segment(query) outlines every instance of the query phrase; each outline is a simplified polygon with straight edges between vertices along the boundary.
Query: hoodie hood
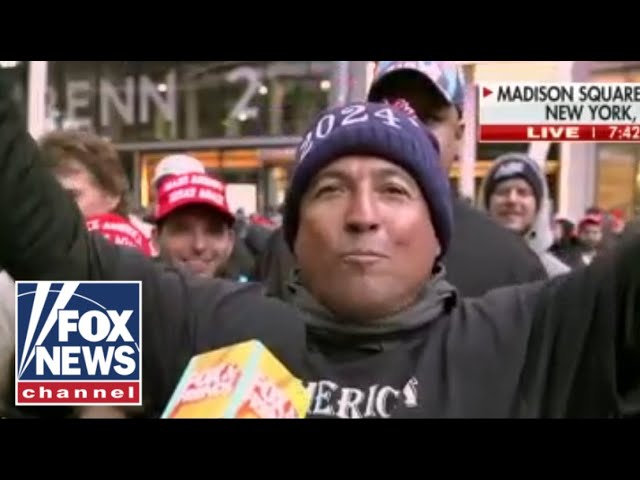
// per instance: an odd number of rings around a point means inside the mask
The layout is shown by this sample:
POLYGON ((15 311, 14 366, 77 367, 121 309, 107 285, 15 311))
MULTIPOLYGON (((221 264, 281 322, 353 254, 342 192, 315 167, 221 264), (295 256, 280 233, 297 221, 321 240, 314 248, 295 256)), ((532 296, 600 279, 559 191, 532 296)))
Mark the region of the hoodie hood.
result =
POLYGON ((530 166, 538 179, 542 188, 538 211, 532 226, 524 237, 532 249, 539 254, 547 252, 552 245, 554 240, 551 221, 552 216, 551 214, 552 210, 546 177, 540 166, 526 154, 518 153, 508 153, 495 159, 491 167, 483 179, 480 190, 478 200, 478 208, 487 212, 486 202, 486 195, 489 179, 493 178, 498 169, 505 163, 510 161, 517 160, 524 162, 530 166))
POLYGON ((315 300, 309 292, 297 281, 293 282, 290 286, 292 292, 291 303, 304 312, 307 325, 315 330, 320 330, 327 334, 344 335, 358 335, 367 336, 384 335, 417 329, 451 310, 456 303, 458 297, 456 289, 444 279, 445 275, 444 267, 438 267, 437 271, 432 278, 423 288, 418 301, 403 311, 385 318, 379 319, 372 325, 348 323, 340 320, 328 309, 315 300))

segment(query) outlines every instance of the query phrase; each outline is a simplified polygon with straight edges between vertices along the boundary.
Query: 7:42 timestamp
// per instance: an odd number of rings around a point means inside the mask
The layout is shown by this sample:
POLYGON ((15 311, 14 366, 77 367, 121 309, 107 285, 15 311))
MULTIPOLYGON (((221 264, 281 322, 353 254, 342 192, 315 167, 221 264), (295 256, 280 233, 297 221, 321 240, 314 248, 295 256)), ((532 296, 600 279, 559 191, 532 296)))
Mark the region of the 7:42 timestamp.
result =
POLYGON ((608 140, 631 140, 640 141, 640 125, 609 125, 608 128, 608 140))

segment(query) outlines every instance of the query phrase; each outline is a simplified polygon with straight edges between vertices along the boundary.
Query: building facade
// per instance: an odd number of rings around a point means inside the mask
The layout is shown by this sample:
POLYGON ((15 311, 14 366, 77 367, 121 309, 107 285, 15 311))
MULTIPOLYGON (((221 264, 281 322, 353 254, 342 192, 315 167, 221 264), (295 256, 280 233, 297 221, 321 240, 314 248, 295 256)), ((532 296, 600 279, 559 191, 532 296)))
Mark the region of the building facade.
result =
POLYGON ((101 61, 97 62, 48 62, 46 103, 47 128, 78 128, 91 130, 113 141, 119 150, 130 177, 135 195, 144 207, 153 199, 149 181, 156 163, 167 154, 185 152, 199 158, 211 172, 230 184, 231 203, 250 212, 274 208, 282 202, 295 147, 301 134, 315 114, 329 105, 333 78, 340 62, 238 62, 234 61, 216 62, 101 61))
MULTIPOLYGON (((621 209, 628 217, 640 215, 640 143, 600 143, 592 146, 585 159, 583 168, 590 173, 593 189, 593 203, 605 209, 621 209)), ((593 82, 640 82, 640 62, 626 61, 628 62, 585 62, 584 71, 589 80, 593 82)))
MULTIPOLYGON (((0 62, 0 68, 10 68, 18 80, 15 95, 26 111, 32 113, 37 103, 31 93, 38 90, 28 64, 47 64, 44 105, 46 125, 33 131, 70 127, 91 129, 113 141, 118 147, 130 177, 136 198, 143 206, 153 200, 149 185, 150 174, 161 157, 174 152, 187 152, 201 159, 212 172, 232 184, 233 203, 250 211, 273 208, 282 202, 292 165, 295 147, 305 127, 318 112, 332 103, 364 99, 373 72, 373 62, 238 62, 234 61, 218 62, 0 62)), ((556 210, 563 215, 577 220, 590 205, 621 209, 629 216, 640 213, 640 147, 636 144, 479 144, 476 139, 475 84, 487 81, 554 81, 640 82, 640 62, 507 62, 461 61, 469 86, 466 112, 467 137, 462 158, 452 171, 452 184, 464 195, 474 198, 481 180, 493 160, 506 151, 529 152, 545 165, 556 210)))

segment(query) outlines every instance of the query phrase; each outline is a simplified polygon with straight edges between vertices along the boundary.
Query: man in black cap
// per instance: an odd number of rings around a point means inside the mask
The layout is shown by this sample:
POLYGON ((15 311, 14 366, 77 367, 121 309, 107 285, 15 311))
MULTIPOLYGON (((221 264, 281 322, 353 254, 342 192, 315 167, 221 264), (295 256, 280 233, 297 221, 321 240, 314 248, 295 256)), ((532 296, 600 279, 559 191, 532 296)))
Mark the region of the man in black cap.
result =
MULTIPOLYGON (((464 136, 463 112, 465 99, 465 82, 461 68, 453 62, 429 61, 379 61, 368 96, 368 101, 389 103, 416 115, 437 138, 440 146, 442 166, 448 171, 459 158, 462 148, 464 136)), ((521 284, 547 278, 545 270, 539 259, 520 239, 474 208, 456 195, 453 200, 454 232, 450 249, 444 260, 448 280, 459 289, 464 296, 477 296, 497 287, 521 284)))

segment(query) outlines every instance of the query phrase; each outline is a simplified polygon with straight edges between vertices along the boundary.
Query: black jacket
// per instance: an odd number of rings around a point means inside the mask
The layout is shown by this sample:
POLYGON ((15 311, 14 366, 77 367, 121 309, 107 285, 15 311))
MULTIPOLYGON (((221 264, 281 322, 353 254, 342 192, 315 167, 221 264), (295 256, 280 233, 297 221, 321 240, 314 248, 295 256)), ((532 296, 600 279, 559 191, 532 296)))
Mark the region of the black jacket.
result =
MULTIPOLYGON (((454 198, 454 232, 450 246, 444 260, 448 280, 466 297, 480 296, 493 289, 506 286, 523 284, 546 279, 547 274, 539 258, 521 238, 499 225, 485 214, 477 210, 460 199, 454 198)), ((258 280, 264 284, 268 295, 289 301, 292 293, 289 286, 295 264, 295 260, 284 239, 281 229, 277 229, 272 235, 259 262, 258 271, 258 280)))
POLYGON ((448 280, 466 297, 473 297, 485 294, 489 291, 501 287, 522 284, 547 279, 546 271, 539 258, 519 236, 501 226, 482 212, 457 197, 453 202, 454 230, 451 243, 444 259, 448 280))
POLYGON ((260 339, 292 372, 306 381, 313 396, 311 416, 366 417, 609 417, 637 413, 640 406, 640 240, 635 239, 597 260, 592 266, 548 282, 501 289, 474 300, 462 300, 439 274, 426 286, 419 302, 406 311, 369 327, 343 326, 299 287, 292 306, 263 297, 253 288, 219 280, 196 280, 157 264, 133 250, 121 248, 87 232, 78 209, 41 164, 36 144, 25 132, 24 124, 7 100, 6 90, 0 86, 0 262, 15 279, 72 279, 143 280, 143 351, 145 404, 150 415, 157 415, 166 403, 188 359, 196 353, 250 339, 260 339))
POLYGON ((279 227, 271 235, 258 261, 257 280, 261 282, 265 287, 267 295, 275 297, 285 301, 289 300, 292 294, 289 286, 292 280, 292 275, 295 268, 295 259, 284 238, 283 230, 279 227))
POLYGON ((259 225, 249 225, 244 229, 243 236, 237 232, 233 250, 227 263, 218 276, 236 281, 246 282, 259 280, 259 262, 271 234, 270 230, 259 225))
POLYGON ((218 276, 227 279, 237 281, 256 281, 256 259, 242 238, 236 238, 234 244, 231 254, 226 264, 218 276))

